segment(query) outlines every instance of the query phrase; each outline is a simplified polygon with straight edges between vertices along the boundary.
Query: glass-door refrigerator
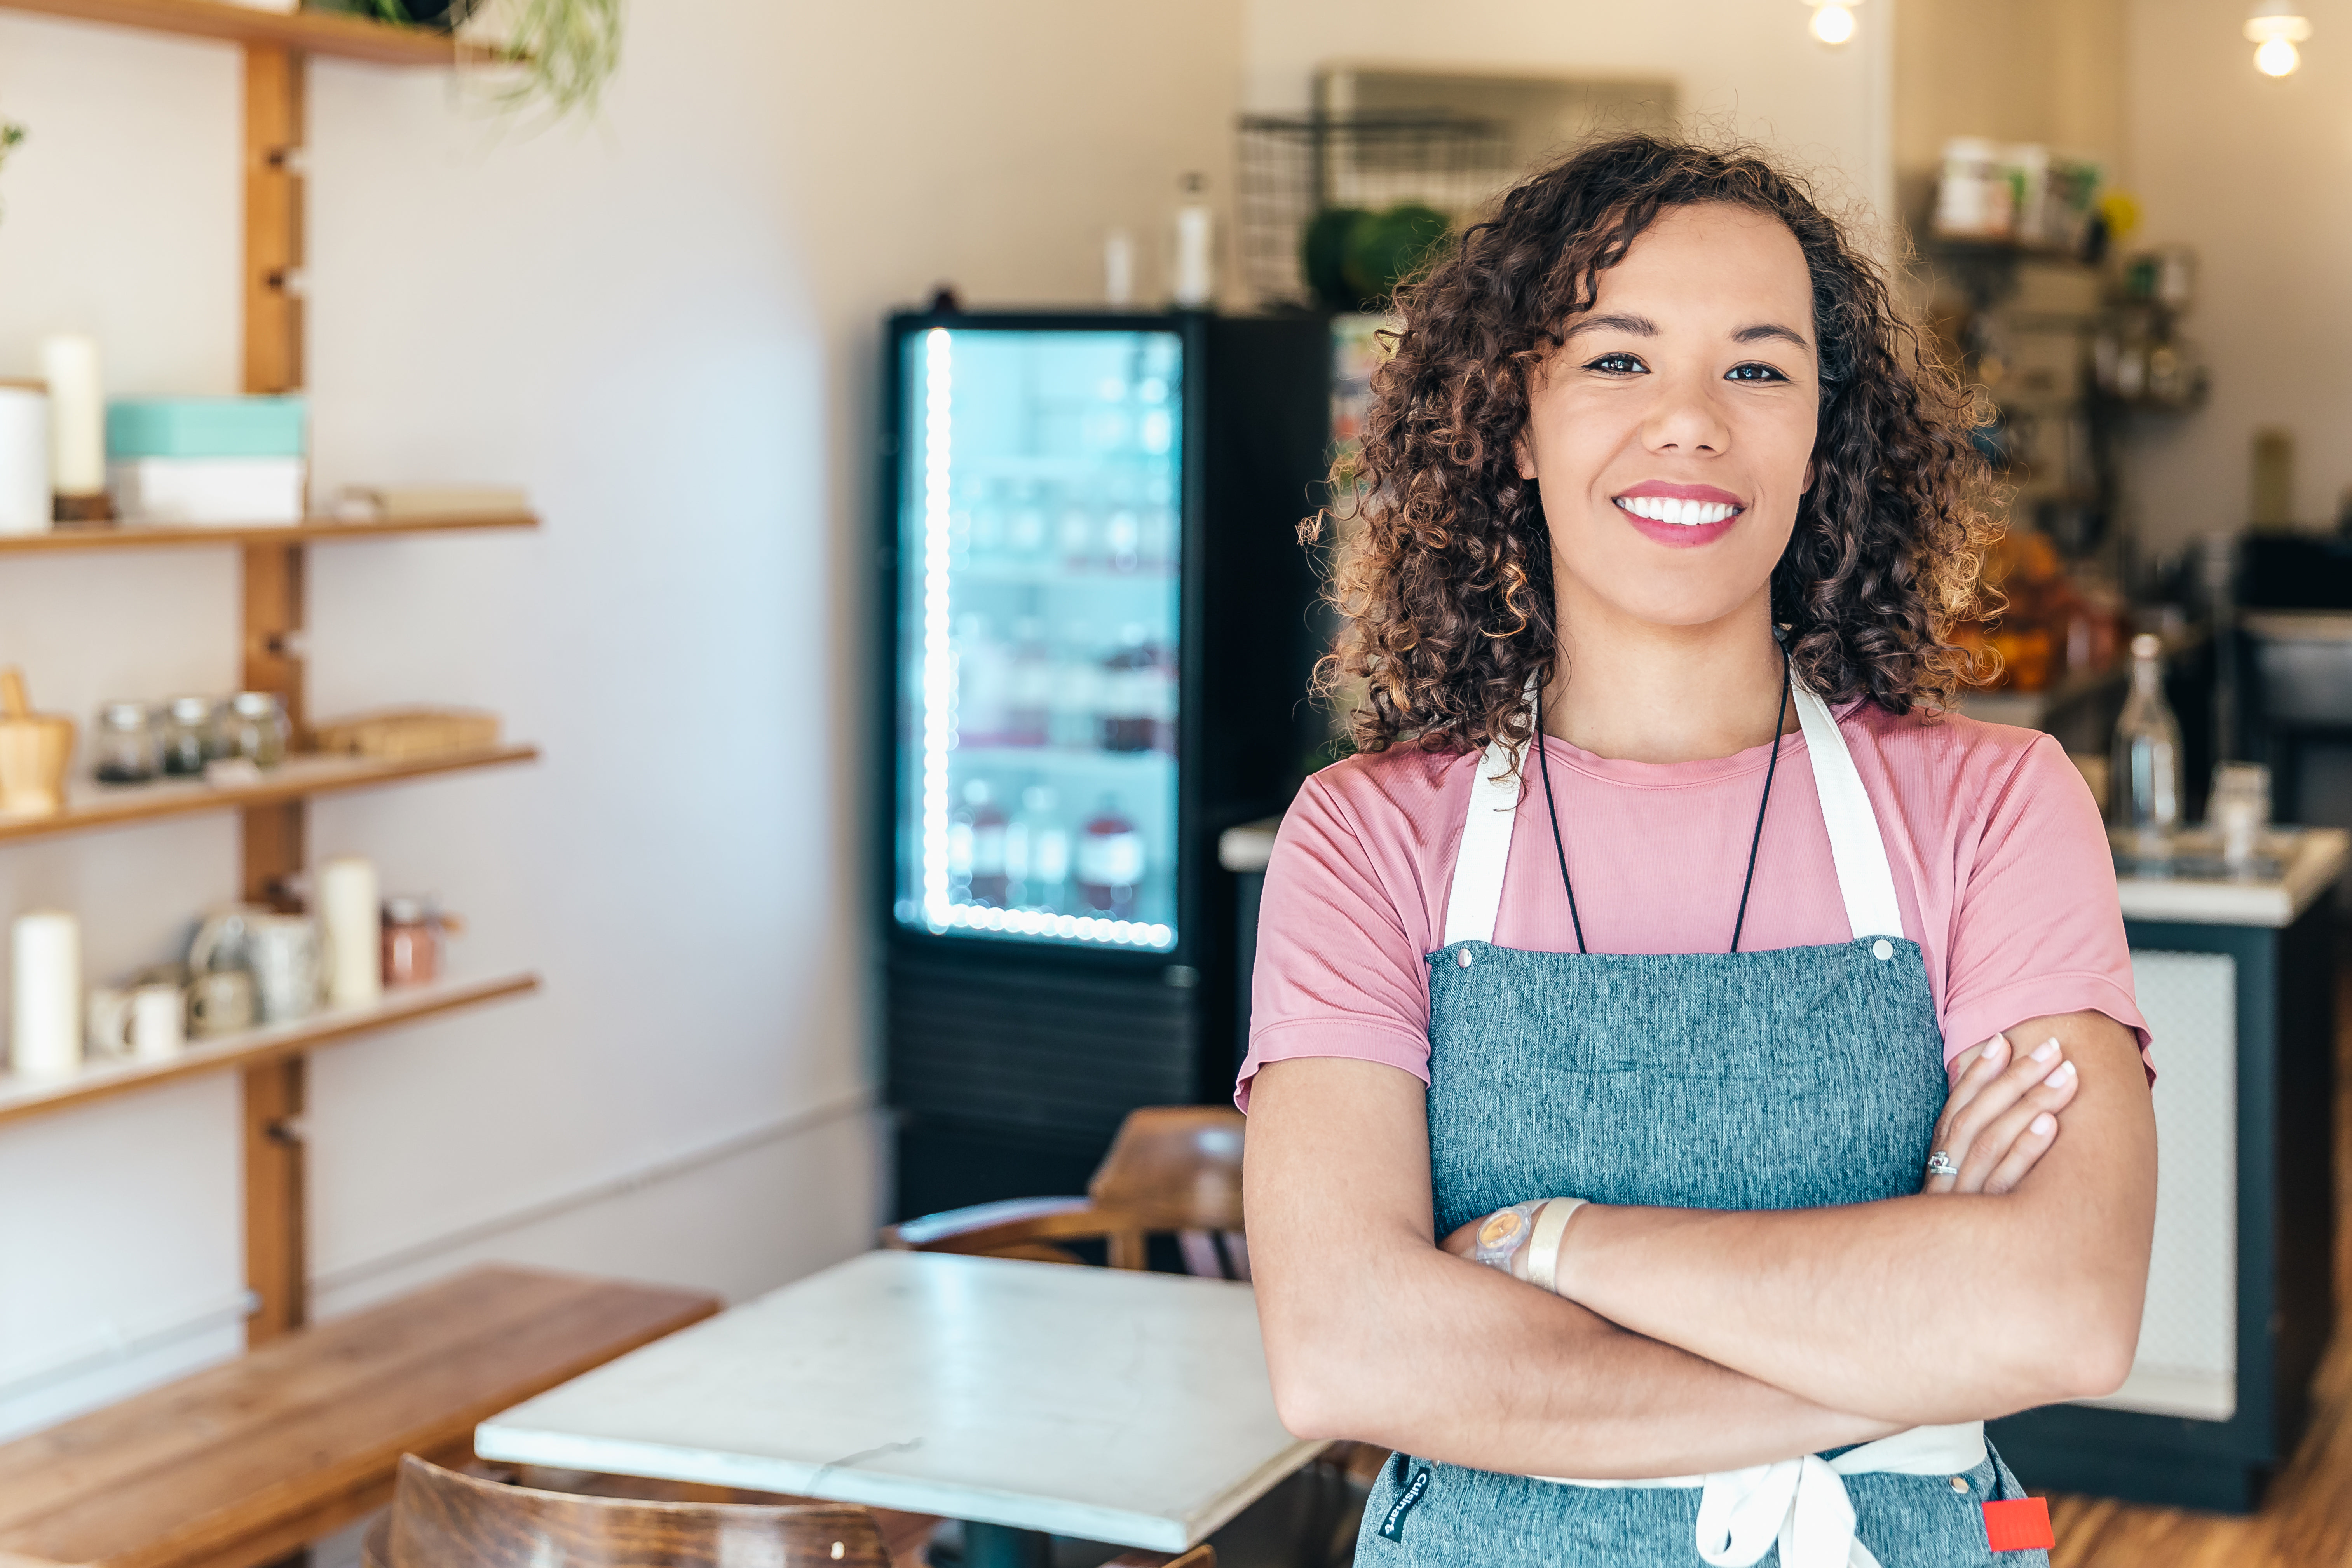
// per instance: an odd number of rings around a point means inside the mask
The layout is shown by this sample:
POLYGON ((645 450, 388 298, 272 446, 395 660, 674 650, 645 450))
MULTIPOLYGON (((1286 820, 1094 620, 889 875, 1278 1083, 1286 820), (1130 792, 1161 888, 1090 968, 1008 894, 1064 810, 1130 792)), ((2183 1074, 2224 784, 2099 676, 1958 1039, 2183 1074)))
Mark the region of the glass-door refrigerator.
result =
POLYGON ((1129 1108, 1222 1099, 1235 1066, 1234 891, 1213 852, 1223 828, 1282 810, 1326 730, 1307 698, 1316 580, 1297 525, 1322 501, 1329 401, 1328 331, 1321 318, 933 312, 894 317, 887 333, 882 554, 887 644, 886 1022, 889 1098, 898 1115, 898 1206, 902 1215, 1002 1197, 1077 1191, 1129 1108))

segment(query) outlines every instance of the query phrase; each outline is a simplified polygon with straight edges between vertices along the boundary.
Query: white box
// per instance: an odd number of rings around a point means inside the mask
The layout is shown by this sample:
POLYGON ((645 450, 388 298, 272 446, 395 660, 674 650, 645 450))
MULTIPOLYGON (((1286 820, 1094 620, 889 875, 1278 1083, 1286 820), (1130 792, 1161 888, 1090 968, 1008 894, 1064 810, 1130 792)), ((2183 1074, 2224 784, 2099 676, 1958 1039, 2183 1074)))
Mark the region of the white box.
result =
POLYGON ((299 458, 146 458, 114 461, 109 465, 110 487, 118 516, 123 522, 156 525, 295 524, 306 515, 307 463, 299 458))

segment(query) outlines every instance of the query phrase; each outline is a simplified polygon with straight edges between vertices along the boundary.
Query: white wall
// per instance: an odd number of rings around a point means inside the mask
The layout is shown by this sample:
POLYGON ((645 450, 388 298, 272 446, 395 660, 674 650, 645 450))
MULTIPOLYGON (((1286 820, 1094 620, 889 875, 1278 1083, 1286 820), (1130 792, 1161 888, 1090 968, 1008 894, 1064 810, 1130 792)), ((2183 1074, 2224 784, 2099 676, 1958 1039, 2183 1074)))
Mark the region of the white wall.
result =
MULTIPOLYGON (((321 1053, 312 1068, 312 1269, 329 1314, 488 1256, 755 1292, 864 1246, 880 1205, 864 845, 874 679, 866 611, 877 320, 949 278, 974 302, 1084 301, 1098 292, 1100 234, 1115 224, 1157 237, 1181 171, 1204 168, 1225 189, 1241 51, 1241 0, 831 6, 722 1, 633 6, 624 69, 596 131, 503 137, 439 75, 320 62, 311 79, 311 361, 318 479, 523 482, 548 521, 537 536, 349 545, 312 553, 313 712, 406 700, 483 701, 548 753, 541 767, 320 804, 312 855, 366 851, 395 886, 435 889, 473 921, 461 965, 542 971, 542 997, 321 1053)), ((0 18, 0 111, 34 133, 0 179, 0 374, 26 374, 39 331, 77 325, 101 335, 119 391, 229 391, 236 382, 236 66, 229 49, 60 24, 0 18)), ((207 1079, 0 1131, 0 1433, 22 1430, 235 1350, 239 1265, 233 1086, 207 1079)), ((0 659, 25 665, 42 704, 86 714, 102 696, 225 689, 235 679, 235 581, 228 552, 12 563, 0 575, 0 659)), ((201 819, 0 852, 0 913, 52 901, 82 912, 95 975, 165 955, 196 909, 234 889, 233 827, 201 819)))
POLYGON ((2131 247, 2185 242, 2200 254, 2199 300, 2183 330, 2201 345, 2211 370, 2212 398, 2195 415, 2144 417, 2137 426, 2127 477, 2143 542, 2152 551, 2176 545, 2198 533, 2241 528, 2250 509, 2252 433, 2267 425, 2293 430, 2296 446, 2295 516, 2308 523, 2332 525, 2340 492, 2352 484, 2352 2, 2305 0, 2315 32, 2297 73, 2275 82, 2254 71, 2237 11, 2184 0, 2130 0, 2127 42, 2128 177, 2146 211, 2131 247))
POLYGON ((1857 9, 1860 28, 1852 43, 1833 51, 1811 39, 1805 8, 1790 0, 1466 0, 1435 5, 1425 0, 1250 0, 1247 16, 1245 93, 1253 110, 1294 111, 1308 105, 1313 71, 1325 61, 1385 62, 1498 73, 1676 79, 1685 116, 1700 130, 1756 139, 1801 169, 1822 174, 1823 195, 1868 203, 1883 211, 1892 188, 1890 45, 1897 0, 1876 0, 1857 9))

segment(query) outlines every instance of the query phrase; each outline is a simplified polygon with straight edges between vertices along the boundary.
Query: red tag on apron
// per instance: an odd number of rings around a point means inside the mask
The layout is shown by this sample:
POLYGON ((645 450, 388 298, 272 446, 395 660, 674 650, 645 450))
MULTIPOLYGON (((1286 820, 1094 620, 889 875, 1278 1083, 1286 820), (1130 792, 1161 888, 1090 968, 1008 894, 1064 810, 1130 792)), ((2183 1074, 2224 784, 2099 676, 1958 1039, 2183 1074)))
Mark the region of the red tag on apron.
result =
POLYGON ((2044 1499, 2032 1497, 2015 1500, 1986 1502, 1981 1505, 1990 1550, 1995 1552, 2054 1547, 2054 1536, 2044 1499))

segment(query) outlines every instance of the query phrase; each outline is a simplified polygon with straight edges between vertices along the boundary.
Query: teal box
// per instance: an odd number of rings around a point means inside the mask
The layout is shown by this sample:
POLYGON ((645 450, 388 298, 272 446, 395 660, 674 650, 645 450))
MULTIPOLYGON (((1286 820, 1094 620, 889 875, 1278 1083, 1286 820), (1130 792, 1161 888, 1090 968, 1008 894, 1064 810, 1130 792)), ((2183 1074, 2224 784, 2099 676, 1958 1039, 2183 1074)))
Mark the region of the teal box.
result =
POLYGON ((262 396, 135 398, 111 400, 107 410, 108 458, 116 460, 154 458, 302 458, 307 450, 307 400, 299 395, 262 396))

